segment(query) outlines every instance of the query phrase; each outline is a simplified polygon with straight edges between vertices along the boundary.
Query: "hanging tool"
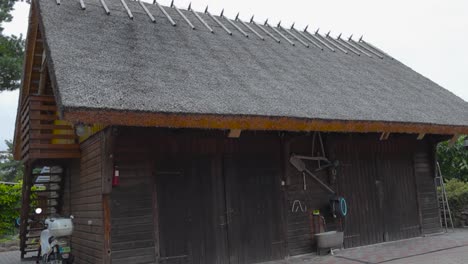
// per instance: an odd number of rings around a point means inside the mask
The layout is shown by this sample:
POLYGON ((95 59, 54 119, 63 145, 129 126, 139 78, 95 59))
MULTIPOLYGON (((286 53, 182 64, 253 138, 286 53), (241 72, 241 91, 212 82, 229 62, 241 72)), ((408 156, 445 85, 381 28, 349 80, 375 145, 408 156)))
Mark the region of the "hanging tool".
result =
MULTIPOLYGON (((308 174, 323 187, 328 191, 333 194, 336 194, 336 192, 323 182, 312 172, 306 168, 306 164, 299 158, 297 156, 293 154, 290 159, 290 163, 299 171, 302 173, 306 173, 308 174)), ((333 166, 333 163, 331 163, 326 166, 327 167, 333 166)), ((320 170, 322 170, 326 167, 321 167, 320 170)))

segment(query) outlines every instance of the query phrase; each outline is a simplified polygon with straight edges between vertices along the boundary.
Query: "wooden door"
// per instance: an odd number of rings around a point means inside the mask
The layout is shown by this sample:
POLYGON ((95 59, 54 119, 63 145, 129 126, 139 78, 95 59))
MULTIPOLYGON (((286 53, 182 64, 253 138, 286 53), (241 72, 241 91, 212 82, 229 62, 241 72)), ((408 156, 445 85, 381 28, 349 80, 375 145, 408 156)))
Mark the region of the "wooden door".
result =
POLYGON ((385 241, 391 241, 409 238, 420 235, 419 214, 417 200, 415 179, 413 169, 412 152, 406 153, 393 153, 381 154, 383 157, 379 161, 379 170, 382 176, 384 185, 384 206, 383 211, 385 222, 385 230, 384 237, 385 241))
POLYGON ((160 160, 156 175, 157 195, 160 247, 160 263, 171 264, 189 263, 194 264, 228 263, 227 255, 226 220, 224 216, 224 197, 222 193, 222 185, 219 181, 221 177, 216 177, 215 159, 209 157, 197 158, 177 158, 160 160))
POLYGON ((226 185, 226 196, 228 223, 229 258, 231 264, 244 264, 260 262, 283 258, 283 253, 282 222, 280 198, 279 192, 280 190, 280 159, 275 157, 235 155, 224 158, 223 168, 226 185))

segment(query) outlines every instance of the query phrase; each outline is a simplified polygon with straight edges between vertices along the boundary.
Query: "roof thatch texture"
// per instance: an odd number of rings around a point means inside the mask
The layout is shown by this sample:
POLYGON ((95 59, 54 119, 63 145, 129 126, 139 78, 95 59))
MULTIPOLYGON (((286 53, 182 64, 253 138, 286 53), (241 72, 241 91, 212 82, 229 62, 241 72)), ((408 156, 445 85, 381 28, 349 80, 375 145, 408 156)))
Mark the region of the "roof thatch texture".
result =
MULTIPOLYGON (((54 0, 40 0, 40 17, 50 58, 52 73, 55 80, 58 102, 64 111, 89 110, 144 111, 157 113, 237 115, 277 117, 288 117, 327 120, 356 120, 468 126, 468 103, 398 61, 387 57, 383 59, 339 51, 321 50, 312 45, 308 48, 290 37, 297 44, 293 47, 271 29, 265 28, 283 41, 278 43, 254 26, 265 38, 264 42, 239 22, 233 22, 251 35, 247 38, 222 18, 217 17, 234 35, 229 35, 208 16, 200 13, 201 17, 214 29, 214 35, 190 12, 182 11, 197 29, 193 31, 177 12, 170 7, 165 8, 177 24, 174 28, 156 5, 147 4, 148 9, 155 17, 157 23, 153 23, 138 2, 126 1, 135 18, 130 20, 120 0, 106 1, 110 9, 110 15, 106 15, 103 8, 98 0, 85 0, 86 10, 81 9, 78 1, 64 1, 58 6, 54 0)), ((427 63, 432 63, 429 55, 427 63)))

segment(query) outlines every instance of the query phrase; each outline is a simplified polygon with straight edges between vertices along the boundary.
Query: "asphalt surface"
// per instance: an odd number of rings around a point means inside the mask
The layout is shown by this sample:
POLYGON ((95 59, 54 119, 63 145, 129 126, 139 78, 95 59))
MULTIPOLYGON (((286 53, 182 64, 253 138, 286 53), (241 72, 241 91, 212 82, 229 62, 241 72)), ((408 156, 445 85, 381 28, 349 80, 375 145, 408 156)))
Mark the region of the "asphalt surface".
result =
MULTIPOLYGON (((437 264, 441 263, 446 264, 468 264, 468 229, 457 229, 456 231, 434 236, 422 237, 380 244, 337 251, 335 255, 324 256, 308 255, 290 258, 286 260, 271 262, 268 264, 370 264, 437 264)), ((35 263, 25 261, 21 262, 19 251, 12 251, 0 253, 0 264, 35 263)))

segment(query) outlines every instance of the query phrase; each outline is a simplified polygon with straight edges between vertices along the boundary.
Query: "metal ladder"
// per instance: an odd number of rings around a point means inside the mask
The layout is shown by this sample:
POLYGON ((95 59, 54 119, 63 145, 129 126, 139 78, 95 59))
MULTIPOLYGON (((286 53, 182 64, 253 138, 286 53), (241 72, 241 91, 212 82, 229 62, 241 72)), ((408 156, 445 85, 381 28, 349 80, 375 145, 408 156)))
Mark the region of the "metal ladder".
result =
POLYGON ((451 212, 447 197, 447 195, 444 182, 442 173, 440 167, 439 162, 437 162, 436 165, 437 166, 436 171, 436 175, 434 179, 437 194, 437 198, 441 215, 440 222, 441 220, 441 227, 445 227, 445 232, 448 232, 448 221, 450 221, 451 228, 453 231, 454 227, 451 212))

